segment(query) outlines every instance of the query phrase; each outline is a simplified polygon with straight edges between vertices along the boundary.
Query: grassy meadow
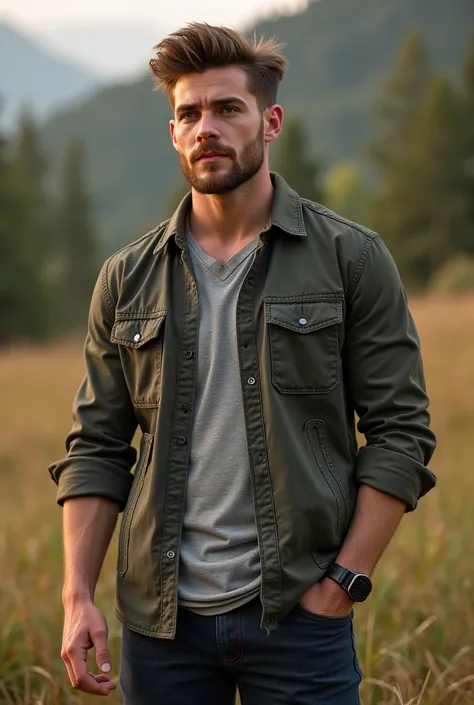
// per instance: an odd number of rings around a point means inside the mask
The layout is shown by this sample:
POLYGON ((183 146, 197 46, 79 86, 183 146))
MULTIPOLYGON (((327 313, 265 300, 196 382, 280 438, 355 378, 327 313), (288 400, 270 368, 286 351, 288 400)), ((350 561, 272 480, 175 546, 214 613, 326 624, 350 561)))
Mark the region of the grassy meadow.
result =
MULTIPOLYGON (((411 302, 421 337, 433 422, 440 443, 431 469, 438 475, 438 485, 405 520, 377 570, 373 597, 356 611, 355 626, 359 655, 365 678, 361 694, 363 705, 469 705, 474 701, 474 299, 424 299, 411 302)), ((49 463, 63 454, 64 437, 70 425, 72 398, 83 373, 82 342, 77 340, 31 349, 18 348, 0 353, 0 459, 1 481, 0 504, 0 705, 61 705, 95 703, 96 699, 76 694, 69 686, 60 657, 62 623, 61 588, 62 572, 60 510, 55 503, 55 487, 46 470, 49 463)), ((114 675, 118 675, 120 632, 112 611, 116 543, 110 549, 97 593, 97 602, 108 618, 114 675)), ((107 700, 114 705, 121 701, 118 689, 107 700)))

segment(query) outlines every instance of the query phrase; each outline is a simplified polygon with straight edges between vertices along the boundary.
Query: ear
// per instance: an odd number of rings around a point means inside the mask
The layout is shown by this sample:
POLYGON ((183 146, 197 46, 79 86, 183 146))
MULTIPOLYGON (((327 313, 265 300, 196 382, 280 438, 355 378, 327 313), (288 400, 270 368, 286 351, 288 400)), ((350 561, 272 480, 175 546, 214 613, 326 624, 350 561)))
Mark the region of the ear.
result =
POLYGON ((178 148, 176 140, 175 131, 175 122, 174 120, 170 120, 169 125, 170 132, 172 143, 174 148, 178 151, 178 148))
POLYGON ((284 116, 283 110, 280 105, 276 104, 266 109, 264 113, 264 123, 265 127, 264 132, 265 142, 268 143, 272 142, 277 139, 282 129, 284 116))

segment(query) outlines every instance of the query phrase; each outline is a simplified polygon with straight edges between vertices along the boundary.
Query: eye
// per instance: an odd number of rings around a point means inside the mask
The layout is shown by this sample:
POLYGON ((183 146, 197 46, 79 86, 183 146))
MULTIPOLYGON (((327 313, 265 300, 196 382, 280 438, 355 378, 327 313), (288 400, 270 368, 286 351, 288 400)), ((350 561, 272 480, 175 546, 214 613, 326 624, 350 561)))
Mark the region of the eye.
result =
POLYGON ((183 113, 180 116, 180 121, 188 121, 196 118, 197 113, 195 112, 187 111, 189 112, 183 113))
POLYGON ((236 112, 238 112, 237 108, 234 106, 229 105, 227 106, 223 106, 221 110, 221 112, 225 113, 226 114, 230 114, 236 112))

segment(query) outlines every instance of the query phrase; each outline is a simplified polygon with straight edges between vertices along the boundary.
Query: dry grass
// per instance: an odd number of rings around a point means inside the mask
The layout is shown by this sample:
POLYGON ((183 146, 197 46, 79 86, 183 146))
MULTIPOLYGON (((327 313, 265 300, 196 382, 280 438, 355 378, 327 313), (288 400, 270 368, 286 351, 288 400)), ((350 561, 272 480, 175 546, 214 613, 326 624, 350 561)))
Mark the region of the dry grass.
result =
MULTIPOLYGON (((465 705, 474 703, 474 518, 472 507, 474 486, 474 300, 420 300, 411 305, 421 335, 428 386, 432 401, 433 426, 440 440, 433 467, 439 478, 438 488, 425 498, 416 512, 407 516, 376 573, 376 589, 368 604, 357 610, 355 623, 360 659, 365 675, 362 696, 363 705, 465 705)), ((75 341, 39 349, 18 349, 0 355, 0 387, 3 393, 0 408, 0 458, 2 478, 0 509, 0 703, 6 705, 63 705, 96 701, 72 693, 59 658, 62 624, 60 511, 55 506, 55 489, 45 470, 50 461, 62 455, 64 436, 69 428, 71 400, 82 375, 82 343, 75 341)), ((116 673, 119 659, 119 626, 112 614, 115 550, 114 543, 98 589, 98 601, 108 617, 116 673)), ((107 702, 120 703, 120 696, 116 692, 107 702)))

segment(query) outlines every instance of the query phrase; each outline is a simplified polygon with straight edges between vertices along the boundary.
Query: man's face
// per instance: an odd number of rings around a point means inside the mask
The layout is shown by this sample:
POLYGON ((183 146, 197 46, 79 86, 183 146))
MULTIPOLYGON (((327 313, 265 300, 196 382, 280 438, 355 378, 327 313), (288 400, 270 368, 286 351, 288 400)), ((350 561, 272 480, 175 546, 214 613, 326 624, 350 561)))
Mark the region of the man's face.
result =
POLYGON ((174 119, 170 124, 173 143, 179 154, 181 168, 188 181, 197 192, 205 194, 223 194, 234 190, 252 178, 261 168, 265 160, 266 120, 258 106, 256 98, 248 91, 246 73, 242 68, 232 66, 222 68, 210 69, 202 73, 188 74, 180 78, 175 87, 174 100, 174 119))

